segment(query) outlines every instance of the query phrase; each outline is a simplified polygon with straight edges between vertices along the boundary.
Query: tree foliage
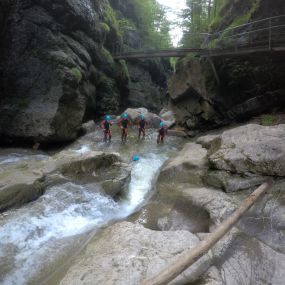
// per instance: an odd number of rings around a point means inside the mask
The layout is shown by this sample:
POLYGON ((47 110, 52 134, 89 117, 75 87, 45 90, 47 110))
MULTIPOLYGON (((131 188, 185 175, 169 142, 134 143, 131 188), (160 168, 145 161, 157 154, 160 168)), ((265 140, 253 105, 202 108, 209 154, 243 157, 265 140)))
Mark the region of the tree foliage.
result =
POLYGON ((170 28, 170 22, 167 20, 165 7, 156 2, 156 0, 132 0, 133 14, 133 20, 136 27, 139 32, 140 30, 140 35, 145 46, 150 48, 153 47, 169 47, 171 44, 171 39, 169 34, 170 28))
MULTIPOLYGON (((219 0, 186 0, 187 7, 182 13, 183 21, 182 25, 184 30, 184 35, 182 41, 181 40, 182 45, 194 47, 200 47, 203 42, 207 36, 211 23, 217 12, 217 4, 219 0)), ((225 0, 220 0, 221 1, 225 0)))

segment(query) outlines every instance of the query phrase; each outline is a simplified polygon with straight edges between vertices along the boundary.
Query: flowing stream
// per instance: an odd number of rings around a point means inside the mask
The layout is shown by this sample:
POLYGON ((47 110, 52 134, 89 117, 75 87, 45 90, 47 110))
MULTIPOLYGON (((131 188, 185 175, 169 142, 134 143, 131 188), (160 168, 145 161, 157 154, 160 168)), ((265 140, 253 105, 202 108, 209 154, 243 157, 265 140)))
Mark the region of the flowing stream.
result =
MULTIPOLYGON (((142 206, 150 195, 153 189, 153 183, 160 168, 167 158, 176 152, 182 142, 177 138, 169 138, 165 145, 157 146, 155 140, 155 133, 150 132, 145 141, 137 141, 136 133, 131 132, 129 142, 121 145, 118 132, 110 145, 101 142, 102 132, 95 132, 85 136, 69 147, 69 150, 82 153, 92 150, 103 150, 107 152, 119 152, 125 161, 132 164, 131 179, 124 192, 123 198, 117 201, 101 193, 96 185, 81 185, 70 182, 50 187, 46 190, 45 194, 35 201, 25 205, 18 209, 9 211, 0 217, 0 283, 5 285, 38 284, 58 270, 60 266, 79 252, 100 227, 104 226, 111 222, 124 219, 142 206), (131 162, 131 156, 138 153, 140 157, 139 162, 131 162)), ((26 164, 33 159, 39 160, 49 158, 46 154, 17 153, 14 149, 13 152, 0 155, 0 161, 1 167, 5 167, 5 165, 25 160, 26 164)))

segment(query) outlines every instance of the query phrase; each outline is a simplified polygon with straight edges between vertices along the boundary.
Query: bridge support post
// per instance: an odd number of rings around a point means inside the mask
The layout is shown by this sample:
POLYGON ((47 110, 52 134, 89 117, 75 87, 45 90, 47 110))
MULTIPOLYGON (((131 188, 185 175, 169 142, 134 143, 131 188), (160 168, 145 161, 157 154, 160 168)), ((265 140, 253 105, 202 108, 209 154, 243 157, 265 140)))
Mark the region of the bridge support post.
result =
POLYGON ((220 85, 220 79, 216 69, 214 63, 211 58, 212 57, 207 56, 207 60, 209 63, 211 67, 216 80, 217 84, 220 85))

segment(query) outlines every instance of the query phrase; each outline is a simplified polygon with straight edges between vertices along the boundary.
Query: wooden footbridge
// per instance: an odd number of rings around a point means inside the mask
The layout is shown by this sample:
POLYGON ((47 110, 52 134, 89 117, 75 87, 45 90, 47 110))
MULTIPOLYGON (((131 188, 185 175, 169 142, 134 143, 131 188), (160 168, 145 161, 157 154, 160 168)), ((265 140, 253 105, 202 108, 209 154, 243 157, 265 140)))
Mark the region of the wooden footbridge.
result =
POLYGON ((113 55, 115 59, 138 59, 164 57, 183 57, 190 53, 192 53, 203 57, 207 57, 239 55, 257 53, 280 52, 285 52, 285 15, 281 15, 246 23, 246 24, 228 28, 213 34, 202 34, 196 35, 190 34, 185 36, 190 38, 192 37, 196 39, 196 43, 182 48, 162 48, 160 44, 164 41, 160 38, 160 42, 154 43, 152 48, 146 47, 138 43, 136 47, 132 48, 118 44, 114 45, 113 55))

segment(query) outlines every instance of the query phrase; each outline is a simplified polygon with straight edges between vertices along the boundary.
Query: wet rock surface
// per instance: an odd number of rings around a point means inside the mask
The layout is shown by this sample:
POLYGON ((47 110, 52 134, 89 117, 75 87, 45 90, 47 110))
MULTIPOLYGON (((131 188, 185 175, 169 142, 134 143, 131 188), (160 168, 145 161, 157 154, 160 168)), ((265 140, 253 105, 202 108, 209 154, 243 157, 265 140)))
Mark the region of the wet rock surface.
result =
MULTIPOLYGON (((102 191, 114 197, 121 190, 128 179, 130 174, 130 169, 128 164, 122 162, 119 154, 113 153, 110 154, 98 151, 89 151, 84 154, 68 150, 65 150, 50 157, 46 155, 35 155, 35 159, 28 156, 26 160, 20 157, 18 162, 9 163, 9 161, 5 160, 0 164, 1 173, 0 198, 0 211, 6 210, 12 207, 19 206, 36 199, 43 194, 46 188, 65 181, 71 181, 83 183, 101 183, 102 191)), ((11 161, 15 160, 15 158, 11 158, 11 161)))
POLYGON ((267 127, 251 124, 224 132, 219 138, 220 144, 219 148, 210 156, 209 160, 213 168, 221 170, 226 170, 235 173, 244 173, 248 172, 261 175, 284 176, 285 172, 285 147, 284 143, 285 131, 285 125, 267 127))
POLYGON ((200 148, 194 143, 188 143, 178 155, 165 163, 158 178, 157 185, 158 195, 153 202, 154 206, 145 208, 135 216, 131 217, 133 222, 141 223, 147 227, 159 230, 171 230, 183 228, 195 233, 202 239, 218 225, 233 213, 242 201, 255 188, 271 176, 275 180, 273 187, 269 193, 264 195, 244 216, 236 226, 212 249, 213 265, 201 278, 201 284, 256 284, 283 284, 285 260, 284 233, 284 180, 282 170, 284 150, 283 133, 284 125, 269 127, 250 124, 198 138, 197 142, 206 148, 200 148), (251 163, 246 163, 249 156, 251 163))
MULTIPOLYGON (((89 244, 82 256, 78 258, 76 265, 70 268, 67 274, 60 283, 61 285, 68 284, 94 284, 94 280, 97 284, 138 284, 147 278, 149 278, 156 274, 163 268, 177 259, 183 250, 192 247, 199 242, 199 238, 187 231, 162 232, 152 231, 141 226, 130 223, 124 222, 112 226, 102 231, 98 237, 89 244)), ((194 281, 209 268, 211 263, 210 258, 208 254, 183 274, 169 284, 185 284, 190 281, 194 281)))

